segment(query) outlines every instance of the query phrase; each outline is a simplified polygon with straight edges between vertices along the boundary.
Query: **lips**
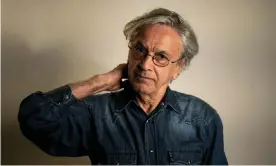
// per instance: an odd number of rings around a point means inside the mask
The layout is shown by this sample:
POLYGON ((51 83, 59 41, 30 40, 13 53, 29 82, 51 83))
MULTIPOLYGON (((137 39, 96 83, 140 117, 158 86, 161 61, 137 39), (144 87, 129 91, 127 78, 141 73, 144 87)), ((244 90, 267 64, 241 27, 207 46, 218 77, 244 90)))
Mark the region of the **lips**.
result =
POLYGON ((155 80, 151 78, 146 76, 145 74, 137 73, 135 73, 136 77, 139 77, 143 79, 146 79, 155 80))

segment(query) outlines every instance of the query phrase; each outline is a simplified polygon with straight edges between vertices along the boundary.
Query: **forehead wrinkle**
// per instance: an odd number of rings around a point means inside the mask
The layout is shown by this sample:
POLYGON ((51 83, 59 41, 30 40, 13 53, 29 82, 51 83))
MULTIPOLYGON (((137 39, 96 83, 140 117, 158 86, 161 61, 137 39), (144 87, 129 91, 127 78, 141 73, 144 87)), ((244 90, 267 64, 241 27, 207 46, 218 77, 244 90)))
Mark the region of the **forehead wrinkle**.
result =
POLYGON ((140 34, 137 39, 139 41, 143 44, 145 48, 147 48, 149 52, 153 52, 157 50, 164 51, 173 59, 171 60, 177 60, 179 59, 181 54, 180 55, 183 46, 181 37, 177 31, 171 27, 166 25, 158 24, 154 24, 146 27, 143 30, 140 34))
MULTIPOLYGON (((160 32, 159 28, 165 29, 165 27, 161 25, 157 24, 156 25, 152 25, 148 27, 144 30, 143 37, 144 42, 143 43, 147 46, 150 51, 156 50, 158 47, 158 46, 163 44, 164 46, 163 42, 164 38, 168 37, 168 35, 163 32, 160 32), (156 33, 158 33, 159 31, 159 34, 156 33)), ((167 50, 161 49, 159 50, 163 50, 165 51, 167 50)))
POLYGON ((168 36, 165 34, 164 33, 165 31, 162 32, 161 30, 161 33, 159 28, 160 28, 164 30, 165 29, 164 25, 162 26, 158 24, 156 25, 154 25, 148 29, 150 30, 148 31, 152 32, 151 39, 153 40, 148 42, 150 43, 147 44, 151 45, 153 50, 155 50, 156 47, 161 44, 162 45, 164 39, 162 39, 168 36), (156 33, 159 32, 159 34, 156 33), (161 37, 161 41, 160 39, 161 37))

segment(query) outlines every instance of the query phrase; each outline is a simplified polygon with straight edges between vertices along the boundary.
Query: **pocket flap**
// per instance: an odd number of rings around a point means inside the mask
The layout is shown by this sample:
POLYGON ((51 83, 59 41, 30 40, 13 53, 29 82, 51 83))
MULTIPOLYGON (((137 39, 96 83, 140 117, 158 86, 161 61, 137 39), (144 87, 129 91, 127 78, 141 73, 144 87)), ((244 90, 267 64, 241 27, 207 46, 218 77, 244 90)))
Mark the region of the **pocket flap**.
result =
POLYGON ((169 150, 170 165, 171 164, 180 164, 185 165, 196 164, 200 164, 202 159, 202 151, 198 149, 182 149, 180 150, 169 150))
POLYGON ((108 164, 115 165, 127 165, 136 164, 137 162, 137 155, 134 153, 111 153, 109 154, 108 155, 108 164))

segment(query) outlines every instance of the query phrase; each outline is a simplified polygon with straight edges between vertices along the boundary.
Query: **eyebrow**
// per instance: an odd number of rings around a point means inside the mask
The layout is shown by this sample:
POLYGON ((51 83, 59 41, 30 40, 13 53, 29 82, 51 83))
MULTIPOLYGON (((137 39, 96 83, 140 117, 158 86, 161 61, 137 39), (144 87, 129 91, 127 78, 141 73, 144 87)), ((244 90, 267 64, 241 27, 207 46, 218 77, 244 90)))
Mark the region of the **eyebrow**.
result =
MULTIPOLYGON (((169 54, 164 50, 158 49, 158 47, 155 53, 156 54, 162 54, 168 59, 170 58, 167 56, 171 54, 169 54)), ((136 44, 136 45, 140 45, 144 47, 145 48, 147 52, 149 52, 148 49, 148 47, 143 44, 139 39, 136 44)))
POLYGON ((169 59, 168 56, 169 55, 166 51, 157 49, 157 53, 156 51, 157 54, 162 54, 167 58, 169 59))

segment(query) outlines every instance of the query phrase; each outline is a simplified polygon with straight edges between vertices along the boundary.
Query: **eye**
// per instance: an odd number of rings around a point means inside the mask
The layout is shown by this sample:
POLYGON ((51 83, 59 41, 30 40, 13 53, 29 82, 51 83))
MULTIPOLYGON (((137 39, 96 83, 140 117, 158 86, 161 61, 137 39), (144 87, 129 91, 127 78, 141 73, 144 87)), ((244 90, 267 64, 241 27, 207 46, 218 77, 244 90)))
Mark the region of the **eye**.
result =
POLYGON ((142 45, 138 44, 135 49, 136 49, 136 51, 142 54, 146 54, 147 52, 147 51, 142 45))
POLYGON ((167 60, 169 59, 163 54, 161 53, 158 54, 156 54, 154 58, 158 61, 167 60))

